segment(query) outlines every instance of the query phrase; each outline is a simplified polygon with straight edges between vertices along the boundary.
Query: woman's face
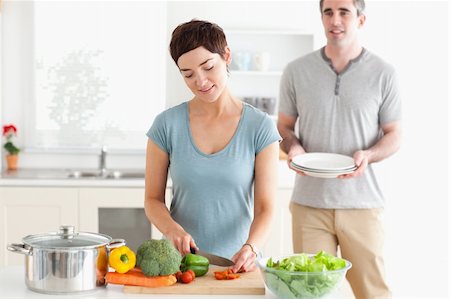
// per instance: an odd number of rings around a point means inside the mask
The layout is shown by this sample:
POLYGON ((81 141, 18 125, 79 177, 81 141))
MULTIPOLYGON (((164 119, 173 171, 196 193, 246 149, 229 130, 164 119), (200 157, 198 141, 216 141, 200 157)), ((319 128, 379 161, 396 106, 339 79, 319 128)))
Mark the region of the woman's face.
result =
POLYGON ((195 96, 199 99, 206 102, 213 102, 217 100, 222 93, 226 86, 228 78, 227 70, 227 66, 231 61, 231 54, 229 48, 227 47, 224 57, 216 53, 212 53, 203 47, 198 47, 180 56, 178 60, 178 66, 186 84, 195 96))

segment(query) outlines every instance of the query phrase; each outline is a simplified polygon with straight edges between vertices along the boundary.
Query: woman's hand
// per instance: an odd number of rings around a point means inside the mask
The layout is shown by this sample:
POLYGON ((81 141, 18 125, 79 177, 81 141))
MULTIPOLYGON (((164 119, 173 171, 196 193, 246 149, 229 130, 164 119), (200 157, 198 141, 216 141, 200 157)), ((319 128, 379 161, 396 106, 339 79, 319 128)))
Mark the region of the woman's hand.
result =
POLYGON ((190 234, 188 234, 181 226, 176 229, 173 230, 168 234, 166 236, 167 239, 172 242, 172 243, 175 247, 183 256, 186 254, 191 252, 191 248, 194 248, 197 252, 198 248, 196 244, 195 243, 195 242, 190 234))
POLYGON ((256 261, 256 253, 253 252, 252 247, 248 246, 249 245, 245 245, 230 259, 236 264, 229 268, 235 273, 242 272, 250 272, 255 270, 256 268, 255 259, 256 261))

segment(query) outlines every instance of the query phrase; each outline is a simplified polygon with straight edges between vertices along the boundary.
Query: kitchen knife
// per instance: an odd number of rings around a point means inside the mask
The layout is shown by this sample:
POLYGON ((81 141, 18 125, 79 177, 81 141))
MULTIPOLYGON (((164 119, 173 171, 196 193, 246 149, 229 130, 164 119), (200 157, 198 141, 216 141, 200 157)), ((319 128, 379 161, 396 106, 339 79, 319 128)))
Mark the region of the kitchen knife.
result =
POLYGON ((196 251, 194 250, 196 249, 191 248, 191 253, 195 254, 200 255, 207 258, 209 261, 209 263, 214 265, 226 267, 234 265, 234 262, 226 258, 219 256, 206 252, 200 250, 196 251))

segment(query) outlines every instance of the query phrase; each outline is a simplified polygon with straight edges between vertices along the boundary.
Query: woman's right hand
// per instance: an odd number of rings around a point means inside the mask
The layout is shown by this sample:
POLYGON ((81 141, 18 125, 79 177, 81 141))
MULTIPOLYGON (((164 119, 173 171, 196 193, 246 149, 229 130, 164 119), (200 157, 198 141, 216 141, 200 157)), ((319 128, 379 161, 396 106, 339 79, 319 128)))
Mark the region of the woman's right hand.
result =
POLYGON ((166 235, 166 237, 184 257, 185 253, 186 254, 191 252, 191 248, 194 248, 197 252, 198 248, 194 240, 190 234, 188 234, 181 226, 178 228, 170 231, 170 233, 166 235))

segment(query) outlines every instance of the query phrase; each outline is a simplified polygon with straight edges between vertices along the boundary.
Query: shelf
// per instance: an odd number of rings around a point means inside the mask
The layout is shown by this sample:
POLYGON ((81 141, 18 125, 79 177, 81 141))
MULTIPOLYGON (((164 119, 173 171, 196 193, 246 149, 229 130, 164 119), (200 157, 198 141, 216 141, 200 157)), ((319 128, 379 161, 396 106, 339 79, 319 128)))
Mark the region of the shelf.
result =
POLYGON ((259 75, 265 73, 270 76, 278 76, 288 63, 307 53, 311 52, 313 48, 313 35, 304 32, 292 31, 251 31, 244 30, 240 31, 235 31, 228 35, 227 40, 232 52, 233 59, 231 68, 235 70, 242 70, 242 75, 259 75), (256 62, 257 56, 266 55, 267 67, 257 67, 256 62), (258 72, 257 69, 268 69, 268 72, 258 72), (249 70, 248 72, 243 70, 249 70))
POLYGON ((311 34, 313 33, 302 30, 278 30, 266 29, 268 30, 260 29, 251 29, 247 30, 243 29, 244 30, 238 29, 227 29, 229 30, 225 30, 225 32, 227 36, 232 35, 281 35, 313 35, 311 34))
MULTIPOLYGON (((259 30, 235 30, 226 30, 228 43, 232 51, 232 63, 230 66, 230 88, 236 96, 243 98, 275 98, 275 106, 278 107, 278 98, 282 73, 288 63, 312 51, 313 47, 314 37, 312 33, 296 30, 267 30, 263 29, 259 30)), ((271 119, 275 122, 277 121, 277 115, 270 115, 271 119)))
POLYGON ((282 75, 282 71, 244 71, 234 70, 230 70, 231 74, 234 75, 253 76, 280 76, 282 75))

